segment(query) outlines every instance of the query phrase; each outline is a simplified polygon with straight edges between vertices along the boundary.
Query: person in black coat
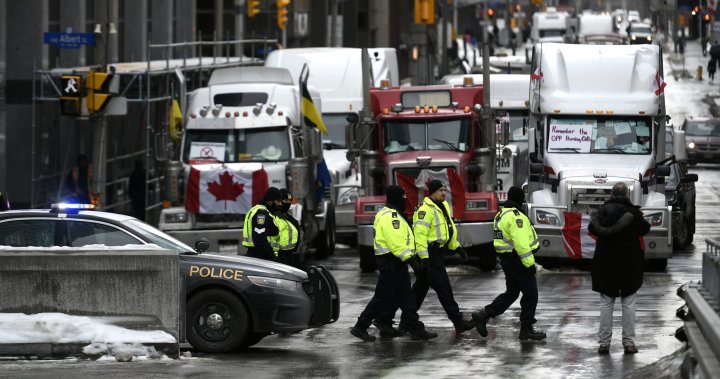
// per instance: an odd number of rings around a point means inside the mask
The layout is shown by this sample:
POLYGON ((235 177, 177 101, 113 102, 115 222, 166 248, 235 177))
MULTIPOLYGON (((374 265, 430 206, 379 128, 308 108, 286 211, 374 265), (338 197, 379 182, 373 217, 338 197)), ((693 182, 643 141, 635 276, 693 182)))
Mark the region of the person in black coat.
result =
POLYGON ((617 297, 622 298, 622 323, 623 331, 622 342, 626 354, 634 354, 638 351, 634 343, 635 333, 635 306, 636 292, 641 288, 643 281, 644 244, 641 237, 649 231, 650 225, 644 218, 638 206, 633 205, 628 197, 628 186, 621 182, 614 185, 611 192, 611 198, 592 214, 588 230, 598 238, 592 263, 592 290, 600 293, 602 302, 598 337, 600 346, 598 350, 599 354, 608 354, 612 333, 613 306, 617 297))

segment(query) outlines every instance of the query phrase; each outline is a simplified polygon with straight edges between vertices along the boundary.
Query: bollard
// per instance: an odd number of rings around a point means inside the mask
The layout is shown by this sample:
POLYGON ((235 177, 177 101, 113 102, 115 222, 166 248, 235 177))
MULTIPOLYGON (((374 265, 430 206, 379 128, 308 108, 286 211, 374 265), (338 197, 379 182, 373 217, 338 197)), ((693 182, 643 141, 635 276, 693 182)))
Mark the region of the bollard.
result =
POLYGON ((697 70, 697 74, 696 76, 697 80, 701 81, 702 80, 702 74, 703 68, 702 66, 698 66, 697 70))

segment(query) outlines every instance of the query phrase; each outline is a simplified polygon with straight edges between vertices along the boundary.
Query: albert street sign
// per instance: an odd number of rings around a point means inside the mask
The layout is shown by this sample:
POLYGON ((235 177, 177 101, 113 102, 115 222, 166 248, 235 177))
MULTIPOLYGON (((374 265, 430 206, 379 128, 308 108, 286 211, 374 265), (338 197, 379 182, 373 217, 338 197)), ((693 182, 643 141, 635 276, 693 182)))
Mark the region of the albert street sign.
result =
POLYGON ((95 45, 95 37, 94 33, 84 33, 50 32, 44 32, 44 43, 58 46, 58 48, 79 48, 83 45, 95 45))

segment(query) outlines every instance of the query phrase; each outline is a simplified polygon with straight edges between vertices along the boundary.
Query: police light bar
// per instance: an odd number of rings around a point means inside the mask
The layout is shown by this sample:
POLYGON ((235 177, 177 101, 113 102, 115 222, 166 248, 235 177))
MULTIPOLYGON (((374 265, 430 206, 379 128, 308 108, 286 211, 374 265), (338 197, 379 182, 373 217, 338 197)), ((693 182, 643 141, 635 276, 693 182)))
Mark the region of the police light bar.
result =
POLYGON ((60 210, 65 209, 71 210, 71 209, 75 210, 86 209, 94 209, 96 205, 92 204, 84 204, 64 203, 59 203, 55 204, 51 204, 51 208, 60 210))

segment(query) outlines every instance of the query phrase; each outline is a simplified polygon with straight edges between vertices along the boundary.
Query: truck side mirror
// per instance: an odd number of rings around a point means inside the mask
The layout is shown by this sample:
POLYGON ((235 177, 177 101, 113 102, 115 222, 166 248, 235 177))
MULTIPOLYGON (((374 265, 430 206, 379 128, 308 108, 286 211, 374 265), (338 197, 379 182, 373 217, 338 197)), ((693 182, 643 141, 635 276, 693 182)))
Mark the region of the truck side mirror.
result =
POLYGON ((506 146, 508 144, 509 140, 509 131, 510 123, 506 120, 504 120, 500 122, 501 130, 500 139, 500 143, 502 146, 506 146))
POLYGON ((698 180, 698 175, 694 173, 688 173, 683 175, 682 180, 684 182, 697 182, 698 180))
POLYGON ((673 153, 677 162, 683 162, 687 161, 685 131, 679 130, 675 130, 673 134, 673 153))
POLYGON ((655 172, 657 177, 665 177, 670 175, 671 171, 671 170, 670 166, 661 165, 663 166, 657 166, 655 172))
POLYGON ((315 128, 311 128, 308 134, 310 138, 310 156, 315 160, 321 159, 323 157, 322 148, 322 141, 321 132, 315 128))
POLYGON ((530 163, 530 173, 533 174, 542 174, 543 172, 543 164, 541 163, 530 163))
POLYGON ((535 143, 536 143, 535 136, 535 132, 536 132, 534 128, 529 128, 528 131, 528 153, 531 155, 536 152, 535 143))
MULTIPOLYGON (((351 122, 350 118, 352 117, 348 116, 348 124, 346 124, 345 129, 345 146, 349 149, 353 149, 356 147, 355 144, 355 130, 357 123, 355 122, 356 123, 351 122)), ((357 120, 357 117, 355 117, 355 120, 357 120)))

